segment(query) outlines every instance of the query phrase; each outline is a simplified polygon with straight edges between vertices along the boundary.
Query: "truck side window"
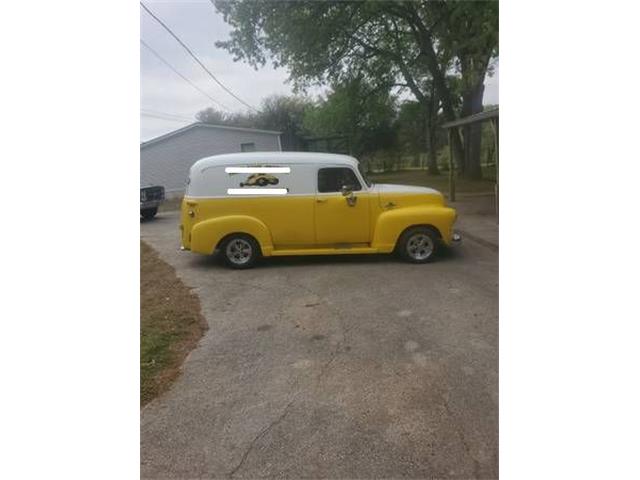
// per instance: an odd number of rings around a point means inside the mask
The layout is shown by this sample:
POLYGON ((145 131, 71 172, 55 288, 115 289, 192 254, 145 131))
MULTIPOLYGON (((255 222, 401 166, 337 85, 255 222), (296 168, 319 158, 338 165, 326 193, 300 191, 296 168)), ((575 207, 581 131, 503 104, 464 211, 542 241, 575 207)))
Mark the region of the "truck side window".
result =
POLYGON ((318 170, 318 192, 322 193, 335 192, 340 192, 343 186, 347 186, 354 191, 358 191, 362 189, 361 185, 353 171, 349 168, 344 168, 337 167, 333 168, 322 168, 318 170))

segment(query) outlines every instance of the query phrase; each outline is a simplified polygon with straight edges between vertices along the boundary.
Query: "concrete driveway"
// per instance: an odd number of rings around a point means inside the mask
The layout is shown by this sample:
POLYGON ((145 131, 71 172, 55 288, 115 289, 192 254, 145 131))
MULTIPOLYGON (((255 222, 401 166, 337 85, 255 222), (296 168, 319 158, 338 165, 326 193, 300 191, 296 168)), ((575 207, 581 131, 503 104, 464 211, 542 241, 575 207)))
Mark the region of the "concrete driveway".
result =
POLYGON ((141 473, 143 478, 498 478, 498 255, 495 251, 469 239, 433 264, 415 265, 403 263, 390 256, 357 256, 273 258, 246 272, 226 269, 216 259, 179 251, 178 213, 165 213, 141 225, 141 234, 199 295, 210 329, 184 364, 183 373, 169 392, 149 404, 141 413, 141 473))

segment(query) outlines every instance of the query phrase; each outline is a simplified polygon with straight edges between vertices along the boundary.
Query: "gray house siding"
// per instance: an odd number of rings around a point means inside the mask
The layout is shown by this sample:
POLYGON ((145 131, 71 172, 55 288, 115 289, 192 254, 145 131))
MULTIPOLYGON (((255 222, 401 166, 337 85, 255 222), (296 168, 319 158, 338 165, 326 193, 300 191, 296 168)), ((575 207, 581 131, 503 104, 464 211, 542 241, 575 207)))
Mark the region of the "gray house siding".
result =
POLYGON ((195 125, 193 127, 141 145, 140 160, 141 186, 150 185, 157 185, 164 186, 167 197, 174 197, 184 194, 186 181, 190 167, 198 160, 205 157, 219 154, 241 152, 241 144, 255 144, 255 151, 280 151, 279 133, 275 133, 259 131, 226 129, 195 125))

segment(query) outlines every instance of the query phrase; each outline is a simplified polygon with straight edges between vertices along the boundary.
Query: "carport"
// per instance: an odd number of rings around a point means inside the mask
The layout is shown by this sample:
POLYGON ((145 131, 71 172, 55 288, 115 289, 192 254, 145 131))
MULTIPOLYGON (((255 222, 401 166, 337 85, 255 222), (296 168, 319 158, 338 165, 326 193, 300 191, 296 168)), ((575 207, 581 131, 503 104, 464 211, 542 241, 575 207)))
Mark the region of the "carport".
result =
POLYGON ((454 202, 456 197, 455 174, 455 163, 453 159, 452 139, 452 135, 460 135, 459 128, 486 121, 490 122, 492 127, 495 146, 496 174, 495 192, 496 202, 496 211, 498 207, 498 189, 499 167, 498 163, 499 141, 499 108, 482 112, 472 115, 450 122, 443 124, 442 128, 447 129, 448 134, 449 154, 449 200, 454 202))

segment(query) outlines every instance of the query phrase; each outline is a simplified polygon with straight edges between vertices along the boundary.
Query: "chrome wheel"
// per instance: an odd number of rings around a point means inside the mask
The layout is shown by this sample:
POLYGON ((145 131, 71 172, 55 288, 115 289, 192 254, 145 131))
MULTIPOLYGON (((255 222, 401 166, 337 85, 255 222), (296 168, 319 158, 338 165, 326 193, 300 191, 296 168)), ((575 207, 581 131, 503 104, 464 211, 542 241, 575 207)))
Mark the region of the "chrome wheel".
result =
POLYGON ((252 245, 246 240, 241 238, 236 238, 229 242, 226 247, 226 256, 230 262, 236 265, 243 265, 247 263, 251 260, 253 253, 252 245))
POLYGON ((428 258, 434 253, 434 241, 430 236, 424 233, 420 232, 409 237, 406 244, 407 253, 412 259, 420 261, 426 260, 428 258))

